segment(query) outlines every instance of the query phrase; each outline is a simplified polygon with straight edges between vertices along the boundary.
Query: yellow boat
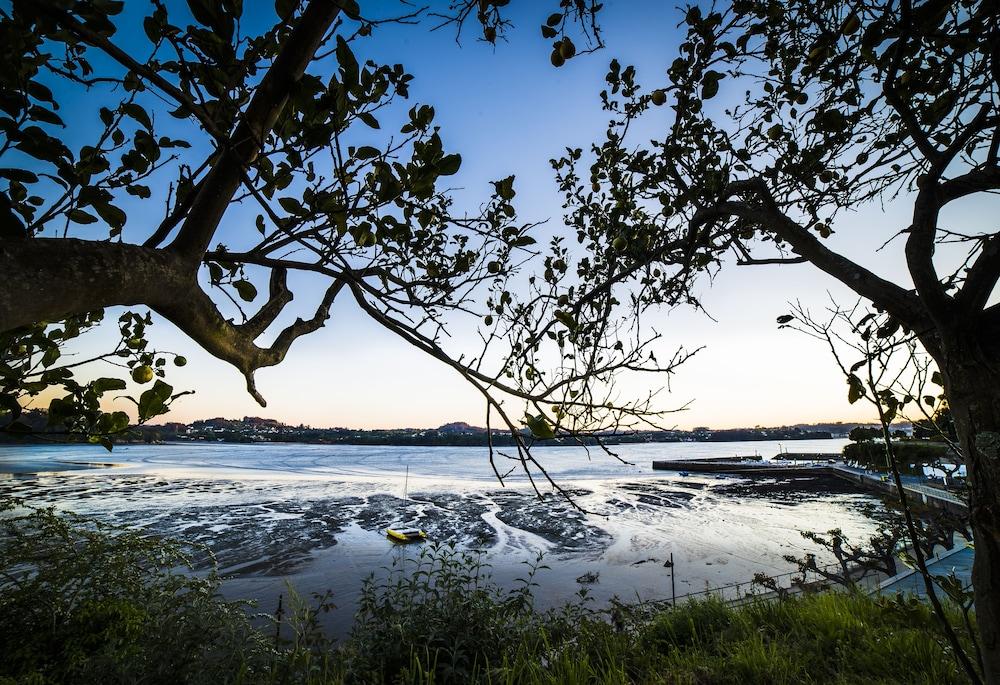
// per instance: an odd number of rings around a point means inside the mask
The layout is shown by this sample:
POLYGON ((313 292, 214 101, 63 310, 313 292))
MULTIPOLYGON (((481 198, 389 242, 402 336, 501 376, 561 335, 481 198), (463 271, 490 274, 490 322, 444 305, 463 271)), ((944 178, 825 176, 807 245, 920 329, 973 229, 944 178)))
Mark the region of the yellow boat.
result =
POLYGON ((425 532, 421 530, 413 528, 397 528, 399 529, 388 528, 386 531, 387 537, 394 542, 403 543, 417 542, 426 540, 427 536, 425 532))

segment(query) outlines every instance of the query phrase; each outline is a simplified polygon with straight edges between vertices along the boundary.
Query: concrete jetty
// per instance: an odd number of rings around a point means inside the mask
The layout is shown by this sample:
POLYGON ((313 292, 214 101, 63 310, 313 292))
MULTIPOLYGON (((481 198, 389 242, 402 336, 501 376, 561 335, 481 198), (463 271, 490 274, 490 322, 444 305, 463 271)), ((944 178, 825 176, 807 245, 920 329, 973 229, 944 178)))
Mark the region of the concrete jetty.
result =
MULTIPOLYGON (((726 474, 746 476, 782 477, 797 476, 831 476, 846 480, 866 489, 898 497, 895 483, 885 474, 851 466, 824 454, 815 456, 819 459, 811 463, 788 463, 778 459, 785 455, 778 455, 774 461, 766 461, 726 459, 656 460, 652 464, 653 470, 709 474, 726 474)), ((903 483, 903 488, 911 499, 928 506, 934 506, 958 513, 967 513, 967 503, 955 494, 914 479, 906 478, 903 483)))
POLYGON ((765 474, 773 476, 783 476, 801 474, 816 474, 817 470, 826 465, 818 464, 778 464, 762 461, 711 460, 700 459, 696 460, 670 461, 653 461, 653 470, 683 471, 693 473, 758 474, 765 474))

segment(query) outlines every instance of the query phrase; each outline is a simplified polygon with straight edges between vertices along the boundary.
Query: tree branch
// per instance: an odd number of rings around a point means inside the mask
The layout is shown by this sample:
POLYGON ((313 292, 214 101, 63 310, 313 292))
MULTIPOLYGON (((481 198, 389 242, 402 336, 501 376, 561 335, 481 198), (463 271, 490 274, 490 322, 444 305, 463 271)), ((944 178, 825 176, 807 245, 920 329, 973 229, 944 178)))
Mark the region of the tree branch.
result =
MULTIPOLYGON (((984 240, 982 251, 968 270, 964 285, 955 297, 956 304, 966 312, 975 312, 984 308, 989 297, 1000 278, 1000 236, 995 235, 984 240)), ((937 201, 943 206, 951 202, 976 193, 1000 189, 1000 168, 993 166, 978 169, 943 182, 937 187, 937 201)))
POLYGON ((242 182, 244 168, 252 164, 260 152, 264 141, 270 132, 287 102, 292 89, 302 76, 340 10, 339 5, 331 0, 311 0, 294 28, 286 39, 273 63, 263 78, 233 134, 221 151, 220 158, 205 178, 203 191, 199 192, 177 237, 169 247, 192 261, 199 260, 206 250, 234 194, 242 182))
POLYGON ((969 195, 981 192, 1000 189, 1000 167, 993 166, 981 168, 975 170, 940 183, 937 192, 938 200, 942 206, 969 195))
MULTIPOLYGON (((937 223, 941 210, 947 203, 973 193, 988 189, 996 184, 1000 174, 996 169, 981 168, 941 184, 940 179, 947 167, 974 134, 981 130, 987 121, 991 106, 987 103, 982 106, 975 117, 956 138, 946 151, 930 158, 932 165, 928 172, 918 179, 919 191, 914 203, 913 217, 905 247, 905 254, 908 268, 918 292, 924 301, 930 314, 941 322, 949 316, 952 301, 939 277, 933 260, 938 229, 937 223)), ((990 258, 982 266, 988 270, 990 258)), ((978 283, 982 278, 978 273, 974 283, 978 283)))
POLYGON ((28 240, 0 241, 0 271, 4 280, 0 293, 0 332, 44 321, 58 321, 67 317, 115 305, 133 306, 168 298, 181 300, 186 281, 193 279, 191 271, 172 254, 131 244, 63 238, 33 238, 28 240))
POLYGON ((293 293, 287 288, 287 269, 282 267, 272 269, 269 286, 269 299, 256 314, 243 324, 239 326, 240 330, 251 339, 257 339, 274 321, 286 305, 293 300, 293 293))
POLYGON ((810 261, 805 257, 799 257, 793 257, 785 258, 781 257, 771 258, 738 258, 737 263, 738 266, 771 265, 799 264, 810 261))
POLYGON ((985 307, 990 295, 1000 278, 1000 235, 994 235, 984 241, 982 251, 969 269, 963 286, 955 298, 957 305, 965 311, 970 312, 977 312, 985 307))
POLYGON ((778 208, 763 179, 755 178, 731 183, 724 192, 720 203, 698 211, 691 219, 691 224, 696 227, 729 217, 739 217, 749 220, 774 234, 790 245, 794 252, 878 306, 882 307, 914 329, 926 318, 924 310, 917 296, 893 283, 885 280, 863 267, 826 247, 817 237, 788 217, 778 208), (759 200, 759 205, 727 201, 731 197, 746 194, 759 200))
POLYGON ((931 316, 942 322, 947 315, 950 299, 941 283, 933 259, 935 252, 935 239, 937 232, 937 222, 942 204, 937 193, 937 182, 928 180, 920 190, 914 203, 913 216, 904 250, 908 269, 919 294, 931 316))
POLYGON ((186 215, 200 191, 204 186, 204 178, 192 187, 183 202, 178 202, 171 213, 166 217, 152 234, 143 242, 143 246, 152 248, 159 247, 167 238, 176 226, 179 225, 186 215))
MULTIPOLYGON (((321 328, 329 317, 329 309, 344 284, 342 280, 335 281, 327 290, 313 317, 306 320, 299 318, 283 330, 269 347, 259 347, 253 341, 260 333, 256 330, 269 315, 269 324, 281 309, 275 310, 274 302, 283 299, 283 295, 273 296, 262 310, 268 313, 248 329, 234 324, 223 317, 210 297, 192 280, 181 297, 171 297, 151 305, 153 309, 168 319, 210 354, 235 366, 245 377, 248 391, 261 406, 267 406, 263 396, 257 391, 253 373, 260 368, 276 365, 284 359, 292 343, 298 338, 321 328)), ((276 279, 283 281, 281 276, 272 276, 272 287, 276 279)), ((284 284, 280 283, 277 288, 279 293, 284 284)), ((248 324, 256 321, 256 316, 248 324)))
POLYGON ((927 160, 933 162, 940 156, 940 152, 936 149, 927 134, 921 127, 914 112, 900 96, 896 88, 898 71, 906 54, 906 46, 911 37, 912 19, 912 5, 910 0, 902 0, 900 9, 902 26, 901 34, 891 48, 894 52, 892 61, 883 85, 883 92, 887 101, 899 115, 907 133, 927 160))
POLYGON ((292 297, 286 286, 284 269, 278 267, 272 272, 270 296, 259 312, 242 326, 225 319, 209 296, 202 290, 187 263, 171 252, 128 244, 61 238, 37 238, 20 241, 0 241, 0 271, 7 279, 0 291, 0 332, 44 321, 57 321, 71 315, 117 305, 145 305, 162 315, 212 355, 235 366, 246 377, 248 390, 262 406, 266 403, 255 388, 253 374, 257 369, 281 363, 295 339, 320 329, 329 317, 329 310, 345 279, 334 279, 312 317, 306 320, 298 319, 279 333, 270 347, 260 347, 253 342, 275 319, 292 297))
POLYGON ((185 107, 214 138, 221 139, 225 138, 225 132, 219 130, 212 119, 191 97, 169 82, 147 64, 140 63, 105 37, 87 27, 69 13, 57 7, 53 7, 48 0, 42 0, 40 9, 65 28, 86 43, 100 50, 124 67, 140 76, 185 107))

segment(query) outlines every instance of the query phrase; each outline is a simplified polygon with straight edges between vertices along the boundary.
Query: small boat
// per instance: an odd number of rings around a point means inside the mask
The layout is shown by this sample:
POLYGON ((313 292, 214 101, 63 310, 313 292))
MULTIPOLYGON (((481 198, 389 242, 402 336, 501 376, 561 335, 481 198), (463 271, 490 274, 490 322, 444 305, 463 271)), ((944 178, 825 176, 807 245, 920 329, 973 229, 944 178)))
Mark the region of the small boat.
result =
POLYGON ((427 537, 426 532, 415 528, 387 528, 386 533, 387 537, 394 542, 403 543, 417 542, 426 540, 427 537))
POLYGON ((689 476, 690 474, 689 472, 685 471, 680 471, 679 474, 680 476, 685 477, 689 476))

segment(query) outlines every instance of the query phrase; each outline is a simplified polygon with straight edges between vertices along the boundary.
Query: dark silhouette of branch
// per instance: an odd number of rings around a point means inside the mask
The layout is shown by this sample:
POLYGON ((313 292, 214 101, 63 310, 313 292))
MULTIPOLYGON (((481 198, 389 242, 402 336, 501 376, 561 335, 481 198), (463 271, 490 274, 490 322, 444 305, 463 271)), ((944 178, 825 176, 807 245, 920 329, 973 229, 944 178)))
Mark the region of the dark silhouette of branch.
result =
POLYGON ((278 55, 258 86, 238 125, 220 153, 219 159, 204 179, 204 188, 199 192, 170 248, 193 261, 199 261, 206 250, 243 177, 244 169, 255 161, 265 138, 272 129, 297 82, 313 59, 315 53, 340 11, 339 5, 331 0, 311 0, 292 31, 284 42, 278 55))

